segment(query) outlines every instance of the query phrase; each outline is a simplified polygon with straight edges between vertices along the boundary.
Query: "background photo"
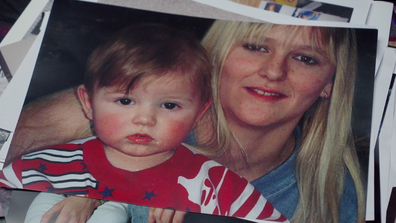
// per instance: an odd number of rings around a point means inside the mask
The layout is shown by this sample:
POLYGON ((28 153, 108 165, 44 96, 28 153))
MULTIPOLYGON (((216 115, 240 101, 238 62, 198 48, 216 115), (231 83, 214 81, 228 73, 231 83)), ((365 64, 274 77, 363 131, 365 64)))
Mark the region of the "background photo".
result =
MULTIPOLYGON (((210 19, 173 15, 106 5, 75 1, 55 1, 48 24, 29 88, 24 104, 24 106, 39 98, 56 92, 75 87, 82 83, 85 66, 88 57, 96 46, 117 31, 130 25, 143 22, 160 23, 192 32, 197 38, 201 39, 214 20, 210 19)), ((376 51, 377 30, 367 29, 356 29, 358 48, 358 65, 356 97, 354 108, 353 122, 355 141, 364 173, 367 173, 371 120, 371 113, 376 51)))

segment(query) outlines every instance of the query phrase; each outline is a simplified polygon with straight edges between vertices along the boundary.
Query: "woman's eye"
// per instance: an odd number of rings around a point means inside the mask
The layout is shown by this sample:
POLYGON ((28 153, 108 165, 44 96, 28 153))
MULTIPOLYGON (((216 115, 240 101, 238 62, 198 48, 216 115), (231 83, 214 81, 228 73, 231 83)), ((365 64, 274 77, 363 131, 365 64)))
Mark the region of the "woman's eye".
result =
POLYGON ((299 55, 301 56, 296 56, 295 58, 300 61, 306 64, 313 65, 319 63, 316 60, 311 57, 307 56, 299 55))
POLYGON ((267 49, 263 46, 251 44, 247 44, 243 45, 243 47, 251 51, 267 52, 267 49))
POLYGON ((121 98, 123 99, 118 99, 117 102, 122 105, 130 105, 135 103, 130 99, 126 98, 121 98))
POLYGON ((162 107, 166 109, 173 110, 179 108, 180 106, 175 103, 169 103, 171 102, 162 104, 162 107))

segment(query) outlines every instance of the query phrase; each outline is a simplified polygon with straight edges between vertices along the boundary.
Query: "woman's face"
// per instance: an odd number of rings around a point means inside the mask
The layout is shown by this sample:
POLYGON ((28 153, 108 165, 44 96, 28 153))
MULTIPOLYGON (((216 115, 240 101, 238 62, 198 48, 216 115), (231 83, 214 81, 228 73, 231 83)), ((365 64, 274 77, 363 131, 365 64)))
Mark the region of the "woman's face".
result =
POLYGON ((240 125, 248 126, 263 127, 291 125, 295 127, 304 113, 319 97, 330 96, 332 87, 332 78, 335 71, 335 66, 326 55, 324 46, 313 46, 311 39, 311 31, 309 27, 301 27, 295 32, 290 33, 291 27, 278 25, 272 28, 263 42, 255 42, 243 41, 232 48, 225 61, 220 80, 220 100, 228 122, 240 125))

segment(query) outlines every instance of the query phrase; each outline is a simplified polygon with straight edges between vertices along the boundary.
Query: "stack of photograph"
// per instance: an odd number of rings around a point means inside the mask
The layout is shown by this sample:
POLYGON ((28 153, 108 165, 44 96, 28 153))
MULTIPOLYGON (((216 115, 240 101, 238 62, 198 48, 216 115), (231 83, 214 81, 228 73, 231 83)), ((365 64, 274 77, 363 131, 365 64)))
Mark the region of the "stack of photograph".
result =
POLYGON ((395 90, 393 86, 396 52, 389 42, 393 25, 393 3, 368 0, 325 0, 319 1, 297 0, 137 0, 133 1, 107 0, 90 1, 32 0, 0 44, 0 214, 5 222, 117 222, 121 223, 164 222, 396 222, 396 185, 395 90))

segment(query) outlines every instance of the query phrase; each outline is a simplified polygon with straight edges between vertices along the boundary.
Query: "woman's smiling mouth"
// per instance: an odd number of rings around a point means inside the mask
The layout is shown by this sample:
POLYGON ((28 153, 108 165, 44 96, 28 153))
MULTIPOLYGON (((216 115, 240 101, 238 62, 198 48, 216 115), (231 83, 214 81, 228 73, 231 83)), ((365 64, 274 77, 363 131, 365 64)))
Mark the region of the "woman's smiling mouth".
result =
POLYGON ((286 97, 285 95, 277 92, 271 91, 267 91, 255 88, 249 87, 245 87, 245 88, 248 92, 249 93, 255 95, 261 96, 268 97, 276 99, 281 99, 286 97))

